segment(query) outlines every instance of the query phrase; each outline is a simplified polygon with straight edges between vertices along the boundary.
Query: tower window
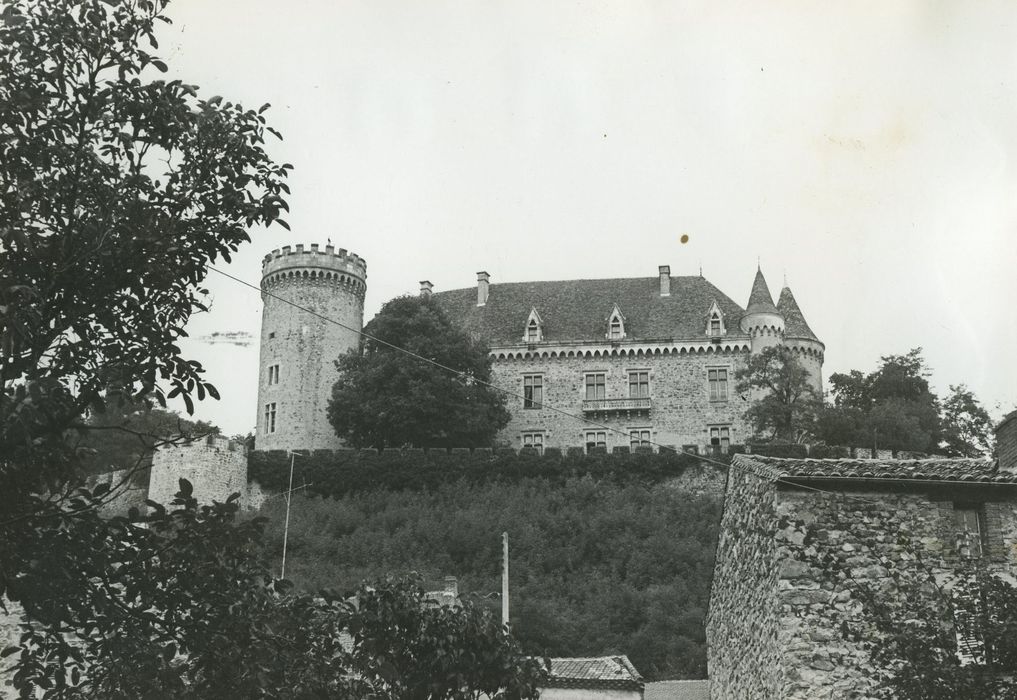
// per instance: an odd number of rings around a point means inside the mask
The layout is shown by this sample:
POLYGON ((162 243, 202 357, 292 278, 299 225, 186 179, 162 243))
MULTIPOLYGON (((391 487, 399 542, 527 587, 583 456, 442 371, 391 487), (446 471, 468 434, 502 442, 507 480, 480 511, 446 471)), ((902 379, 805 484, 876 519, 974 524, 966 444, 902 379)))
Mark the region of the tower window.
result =
POLYGON ((275 332, 269 332, 268 337, 270 339, 274 339, 276 334, 275 332))
POLYGON ((588 400, 602 400, 606 398, 606 375, 603 373, 591 373, 585 375, 585 398, 588 400))
POLYGON ((538 409, 542 407, 543 393, 543 379, 542 375, 524 375, 523 380, 524 404, 524 408, 529 409, 538 409))
POLYGON ((729 397, 728 372, 726 368, 708 369, 709 401, 726 401, 729 397))
POLYGON ((629 371, 629 398, 647 398, 650 396, 649 389, 649 371, 629 371))
POLYGON ((268 385, 274 385, 279 383, 279 371, 280 367, 279 364, 273 364, 268 367, 268 385))
POLYGON ((265 404, 265 425, 267 433, 274 433, 276 430, 276 402, 265 404))

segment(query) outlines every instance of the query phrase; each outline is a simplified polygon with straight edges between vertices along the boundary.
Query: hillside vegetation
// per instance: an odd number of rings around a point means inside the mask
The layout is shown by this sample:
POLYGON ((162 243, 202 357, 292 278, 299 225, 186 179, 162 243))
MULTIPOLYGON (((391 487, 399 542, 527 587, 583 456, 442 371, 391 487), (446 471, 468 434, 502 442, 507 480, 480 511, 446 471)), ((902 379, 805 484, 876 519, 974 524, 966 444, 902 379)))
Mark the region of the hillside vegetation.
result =
MULTIPOLYGON (((392 573, 417 572, 434 581, 451 574, 459 579, 460 593, 500 607, 501 532, 509 532, 511 552, 511 621, 516 635, 529 653, 576 656, 626 653, 646 678, 706 677, 704 623, 722 502, 718 495, 693 495, 665 484, 584 476, 549 478, 535 477, 487 482, 461 480, 419 490, 371 489, 331 498, 298 492, 293 498, 286 575, 300 588, 312 590, 323 588, 351 589, 359 582, 392 573)), ((267 540, 277 559, 282 547, 285 499, 277 495, 266 502, 260 513, 269 517, 267 540)))

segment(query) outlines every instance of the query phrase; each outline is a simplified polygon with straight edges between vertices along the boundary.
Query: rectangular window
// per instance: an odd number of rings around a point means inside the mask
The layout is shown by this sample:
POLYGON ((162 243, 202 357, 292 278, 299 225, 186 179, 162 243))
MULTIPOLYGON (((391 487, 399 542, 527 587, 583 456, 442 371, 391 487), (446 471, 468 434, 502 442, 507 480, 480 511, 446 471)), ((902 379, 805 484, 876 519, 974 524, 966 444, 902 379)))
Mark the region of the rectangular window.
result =
POLYGON ((623 338, 623 333, 622 324, 620 320, 615 317, 611 322, 610 326, 609 335, 610 339, 619 339, 623 338))
POLYGON ((711 401, 727 401, 729 396, 728 385, 728 370, 719 368, 718 369, 708 369, 709 397, 711 401))
POLYGON ((275 364, 268 367, 268 385, 274 385, 279 383, 279 371, 280 367, 279 364, 275 364))
POLYGON ((730 446, 730 426, 711 426, 709 429, 710 443, 711 449, 719 451, 723 454, 727 454, 730 446))
POLYGON ((598 448, 607 448, 606 431, 587 431, 585 434, 585 445, 587 450, 598 448))
POLYGON ((523 375, 524 408, 529 409, 538 409, 542 407, 543 395, 543 379, 542 375, 523 375))
POLYGON ((265 404, 265 425, 267 433, 274 433, 276 430, 276 402, 265 404))
POLYGON ((985 521, 981 506, 970 504, 955 504, 954 509, 955 532, 957 550, 960 555, 967 558, 978 558, 982 557, 986 540, 985 521))
POLYGON ((591 373, 585 375, 585 398, 588 400, 602 400, 606 398, 606 377, 605 373, 591 373))
POLYGON ((648 398, 650 394, 649 391, 649 371, 629 371, 629 398, 648 398))
POLYGON ((522 447, 535 449, 540 454, 542 454, 544 445, 543 442, 544 433, 536 432, 530 433, 522 433, 522 447))
POLYGON ((721 336, 721 323, 719 317, 713 316, 710 321, 710 336, 721 336))
POLYGON ((639 447, 651 447, 651 430, 648 428, 634 428, 630 430, 630 448, 634 450, 639 447))

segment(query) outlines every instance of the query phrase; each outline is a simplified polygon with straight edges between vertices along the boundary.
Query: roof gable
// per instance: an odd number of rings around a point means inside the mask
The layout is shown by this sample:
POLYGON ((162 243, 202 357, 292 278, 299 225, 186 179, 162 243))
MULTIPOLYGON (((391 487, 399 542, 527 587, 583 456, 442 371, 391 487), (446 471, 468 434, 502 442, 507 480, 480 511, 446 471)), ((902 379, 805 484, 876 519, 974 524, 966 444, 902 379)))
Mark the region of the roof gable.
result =
POLYGON ((736 303, 704 278, 697 276, 671 278, 671 295, 661 297, 659 277, 645 278, 529 282, 490 285, 487 303, 482 308, 475 305, 476 289, 468 288, 436 293, 432 297, 455 323, 492 345, 519 344, 519 329, 525 326, 530 309, 537 308, 543 321, 542 338, 544 342, 605 342, 604 309, 625 309, 624 323, 625 337, 629 340, 705 340, 706 336, 702 315, 715 299, 725 318, 729 337, 749 337, 739 330, 735 331, 730 319, 740 319, 744 312, 736 303))

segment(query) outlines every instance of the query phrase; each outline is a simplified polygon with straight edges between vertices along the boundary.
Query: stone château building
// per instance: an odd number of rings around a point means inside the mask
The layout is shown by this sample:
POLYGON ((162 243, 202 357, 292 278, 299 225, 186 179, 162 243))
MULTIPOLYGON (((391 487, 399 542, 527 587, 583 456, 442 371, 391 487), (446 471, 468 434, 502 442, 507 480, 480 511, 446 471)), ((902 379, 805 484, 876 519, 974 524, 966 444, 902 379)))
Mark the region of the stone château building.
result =
MULTIPOLYGON (((453 321, 490 346, 494 382, 510 394, 511 423, 499 434, 499 443, 514 447, 636 447, 661 444, 680 449, 724 448, 750 435, 742 417, 750 397, 735 392, 735 375, 751 354, 781 343, 795 352, 821 392, 824 346, 809 327, 790 289, 784 287, 775 305, 761 270, 757 271, 745 309, 701 276, 673 276, 665 264, 650 278, 492 284, 486 272, 478 273, 478 287, 434 293, 431 282, 421 282, 421 293, 440 305, 453 321)), ((366 279, 366 261, 342 248, 297 245, 270 252, 263 260, 263 301, 257 430, 258 449, 332 449, 342 446, 327 419, 326 411, 335 377, 334 360, 360 346, 366 279)))
POLYGON ((956 582, 958 570, 974 562, 1010 576, 1017 573, 1017 413, 1013 413, 996 428, 1000 459, 858 460, 779 459, 737 454, 730 469, 707 621, 708 666, 714 700, 873 698, 888 669, 874 669, 866 649, 843 630, 866 630, 863 639, 878 633, 867 623, 858 585, 882 592, 888 602, 900 605, 894 572, 918 562, 942 583, 956 582))
POLYGON ((751 431, 742 418, 750 398, 735 391, 735 375, 751 354, 780 343, 792 349, 809 371, 817 389, 821 392, 824 346, 810 328, 789 288, 785 287, 775 305, 761 270, 757 271, 746 309, 701 276, 672 276, 666 264, 652 278, 557 281, 493 284, 487 272, 478 273, 478 287, 434 293, 430 281, 421 282, 421 294, 435 299, 454 321, 489 345, 493 360, 493 382, 508 392, 511 421, 498 438, 512 447, 636 447, 658 444, 686 450, 723 449, 748 437, 751 431))

